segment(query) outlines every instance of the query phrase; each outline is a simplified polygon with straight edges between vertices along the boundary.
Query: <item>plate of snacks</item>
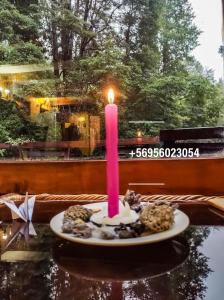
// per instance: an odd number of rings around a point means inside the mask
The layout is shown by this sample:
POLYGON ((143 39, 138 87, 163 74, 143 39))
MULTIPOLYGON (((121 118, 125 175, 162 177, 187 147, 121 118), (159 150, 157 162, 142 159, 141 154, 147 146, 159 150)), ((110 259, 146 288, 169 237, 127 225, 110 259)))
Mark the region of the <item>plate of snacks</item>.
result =
POLYGON ((62 238, 70 241, 84 244, 104 246, 127 246, 145 244, 159 242, 173 237, 184 231, 189 226, 189 219, 187 215, 168 202, 162 201, 156 201, 152 203, 142 203, 140 200, 140 195, 136 195, 133 191, 128 191, 124 198, 119 202, 119 214, 110 219, 107 215, 107 202, 101 202, 84 205, 77 205, 71 206, 66 210, 58 214, 51 219, 50 226, 54 233, 62 238))

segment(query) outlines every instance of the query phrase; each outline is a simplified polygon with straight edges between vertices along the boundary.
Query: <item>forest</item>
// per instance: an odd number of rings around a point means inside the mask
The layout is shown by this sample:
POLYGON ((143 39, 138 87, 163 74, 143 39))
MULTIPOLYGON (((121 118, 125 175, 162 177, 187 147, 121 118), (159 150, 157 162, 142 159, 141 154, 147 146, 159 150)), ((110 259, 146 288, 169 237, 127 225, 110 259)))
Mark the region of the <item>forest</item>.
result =
POLYGON ((1 0, 0 13, 0 65, 28 65, 39 64, 52 66, 52 72, 48 71, 37 73, 35 80, 30 80, 19 86, 13 95, 10 104, 6 105, 4 101, 0 101, 0 142, 4 143, 13 140, 40 140, 40 135, 36 134, 42 125, 35 123, 26 116, 25 108, 18 106, 18 97, 24 99, 29 96, 36 97, 79 97, 83 102, 89 101, 96 105, 97 113, 103 117, 105 101, 105 91, 109 85, 115 88, 116 94, 116 100, 119 107, 119 134, 121 138, 132 137, 137 130, 127 122, 131 120, 162 121, 164 124, 145 124, 142 128, 146 136, 152 136, 158 133, 159 128, 195 127, 223 125, 223 109, 224 103, 223 82, 214 80, 212 70, 207 70, 195 59, 192 52, 198 44, 198 38, 201 33, 194 23, 195 16, 189 0, 51 0, 1 0))

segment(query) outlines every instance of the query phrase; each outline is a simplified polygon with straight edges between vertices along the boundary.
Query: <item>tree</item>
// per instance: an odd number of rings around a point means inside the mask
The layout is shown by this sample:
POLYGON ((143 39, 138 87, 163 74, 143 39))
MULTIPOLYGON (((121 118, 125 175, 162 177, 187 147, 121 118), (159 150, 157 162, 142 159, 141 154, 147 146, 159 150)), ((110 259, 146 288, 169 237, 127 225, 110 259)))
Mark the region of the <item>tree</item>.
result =
MULTIPOLYGON (((220 107, 224 105, 223 92, 219 85, 215 83, 213 77, 204 73, 202 66, 192 56, 192 50, 197 46, 197 42, 200 32, 194 24, 194 16, 192 8, 188 0, 144 1, 138 2, 131 0, 126 2, 127 4, 126 15, 125 13, 123 34, 128 36, 128 44, 126 52, 129 56, 129 63, 132 67, 130 85, 126 92, 127 97, 125 115, 122 120, 155 120, 164 121, 164 128, 208 126, 215 126, 218 122, 220 107), (134 39, 134 33, 139 37, 134 39)), ((158 127, 152 126, 144 128, 146 135, 158 131, 158 127)), ((123 122, 122 129, 129 137, 133 132, 127 128, 127 123, 123 122)))
POLYGON ((43 58, 43 49, 39 37, 39 27, 40 25, 39 20, 40 14, 39 16, 38 10, 37 1, 16 1, 2 0, 0 10, 0 26, 1 30, 0 35, 0 63, 35 63, 40 62, 43 58))
POLYGON ((102 41, 107 31, 111 29, 110 25, 115 12, 121 4, 117 4, 116 1, 108 0, 109 1, 101 0, 100 1, 94 0, 92 1, 88 0, 66 1, 54 1, 50 0, 48 1, 40 1, 41 3, 44 18, 42 24, 43 35, 45 39, 49 55, 52 56, 55 76, 64 80, 71 69, 71 63, 73 59, 78 57, 81 58, 92 56, 100 49, 102 41))
POLYGON ((27 118, 22 109, 18 107, 15 102, 10 102, 0 99, 0 143, 7 143, 12 145, 18 147, 19 151, 20 157, 24 157, 23 156, 22 152, 19 146, 24 143, 35 140, 45 140, 46 128, 40 125, 37 125, 27 118))
POLYGON ((72 70, 68 77, 68 81, 70 81, 71 93, 83 96, 91 96, 95 99, 102 99, 103 94, 103 90, 106 86, 110 85, 114 85, 121 93, 126 91, 128 87, 130 78, 130 74, 131 70, 130 66, 123 64, 124 54, 120 52, 119 48, 113 43, 113 39, 108 39, 103 43, 101 52, 93 56, 75 59, 72 66, 72 70))
POLYGON ((224 98, 223 89, 222 85, 216 83, 211 80, 208 76, 197 74, 190 74, 186 79, 185 84, 186 88, 185 93, 186 114, 187 118, 184 124, 185 127, 210 126, 216 126, 217 122, 218 122, 221 110, 224 105, 224 98))
MULTIPOLYGON (((13 64, 40 63, 52 62, 54 69, 54 74, 39 72, 36 76, 37 81, 30 81, 26 84, 20 84, 16 91, 17 95, 21 97, 36 96, 75 96, 91 100, 102 114, 102 121, 105 95, 105 89, 110 85, 115 86, 119 105, 120 134, 124 137, 136 135, 136 128, 130 128, 127 120, 140 120, 165 121, 164 127, 214 126, 219 119, 220 112, 223 106, 223 93, 220 85, 215 82, 211 74, 206 73, 192 55, 192 51, 196 46, 200 32, 194 24, 194 14, 189 0, 60 0, 2 0, 0 10, 0 64, 13 64)), ((158 126, 144 126, 145 134, 158 134, 158 126)))
POLYGON ((161 5, 161 1, 148 0, 144 2, 138 28, 138 40, 137 49, 135 57, 140 63, 143 71, 143 77, 149 80, 154 74, 158 72, 159 68, 159 63, 160 55, 158 46, 158 38, 160 27, 160 23, 161 5))
POLYGON ((173 74, 181 71, 185 71, 188 64, 192 59, 191 51, 198 45, 198 37, 200 33, 193 21, 194 21, 194 14, 191 5, 188 0, 166 0, 161 17, 161 31, 159 36, 159 40, 161 52, 161 70, 163 74, 173 74))

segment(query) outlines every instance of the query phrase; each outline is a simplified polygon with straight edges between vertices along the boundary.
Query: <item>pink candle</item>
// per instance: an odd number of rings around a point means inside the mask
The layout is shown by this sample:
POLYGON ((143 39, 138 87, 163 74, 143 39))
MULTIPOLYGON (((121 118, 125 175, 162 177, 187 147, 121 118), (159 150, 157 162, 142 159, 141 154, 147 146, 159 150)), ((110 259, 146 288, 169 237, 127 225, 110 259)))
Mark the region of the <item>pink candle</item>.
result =
POLYGON ((106 105, 105 110, 105 115, 106 137, 106 148, 107 170, 107 184, 108 206, 108 216, 112 218, 114 216, 119 213, 119 191, 118 156, 118 112, 117 105, 113 103, 114 101, 114 93, 111 88, 108 93, 108 98, 109 104, 106 105))

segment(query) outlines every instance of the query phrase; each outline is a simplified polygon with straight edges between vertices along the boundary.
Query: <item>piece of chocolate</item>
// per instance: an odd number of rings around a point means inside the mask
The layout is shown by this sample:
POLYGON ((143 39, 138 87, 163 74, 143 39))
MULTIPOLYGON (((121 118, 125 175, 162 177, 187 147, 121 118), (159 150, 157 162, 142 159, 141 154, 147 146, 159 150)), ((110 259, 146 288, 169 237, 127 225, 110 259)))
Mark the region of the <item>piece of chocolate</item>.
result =
POLYGON ((75 226, 72 232, 75 237, 82 238, 87 239, 85 238, 90 238, 92 235, 92 229, 88 226, 84 224, 83 225, 79 225, 75 226))
POLYGON ((111 240, 115 238, 115 235, 112 233, 108 231, 101 231, 101 238, 105 240, 111 240))
POLYGON ((74 222, 70 220, 69 222, 68 219, 65 223, 64 221, 62 227, 62 232, 65 233, 72 233, 73 230, 75 226, 75 223, 74 222))
POLYGON ((124 239, 131 238, 135 237, 135 235, 134 231, 130 230, 123 230, 119 231, 118 235, 120 239, 124 239))
POLYGON ((145 229, 145 225, 141 223, 137 222, 130 224, 130 228, 136 233, 136 237, 137 236, 141 235, 144 231, 145 229))

